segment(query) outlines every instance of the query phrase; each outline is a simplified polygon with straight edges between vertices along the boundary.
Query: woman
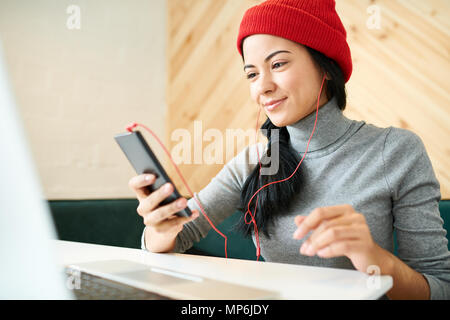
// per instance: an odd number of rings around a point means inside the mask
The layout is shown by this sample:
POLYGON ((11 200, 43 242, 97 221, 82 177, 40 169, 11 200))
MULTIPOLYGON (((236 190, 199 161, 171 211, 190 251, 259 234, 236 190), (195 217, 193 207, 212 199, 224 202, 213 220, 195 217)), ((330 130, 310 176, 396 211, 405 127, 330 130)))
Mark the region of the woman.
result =
MULTIPOLYGON (((345 30, 336 12, 334 0, 309 1, 305 0, 270 0, 247 10, 241 23, 237 45, 243 60, 252 98, 264 111, 268 118, 261 129, 279 129, 278 139, 272 139, 272 130, 267 130, 268 145, 257 145, 261 154, 269 155, 274 145, 279 147, 279 170, 271 175, 260 175, 260 166, 249 163, 255 151, 248 147, 227 164, 196 197, 214 224, 218 224, 238 209, 244 212, 251 208, 257 228, 251 224, 242 222, 242 232, 252 236, 266 261, 354 269, 367 273, 374 266, 382 273, 393 277, 393 288, 386 294, 390 298, 411 299, 450 299, 450 256, 439 211, 440 187, 423 144, 418 136, 407 130, 395 128, 382 128, 346 118, 342 113, 346 105, 345 84, 352 74, 352 63, 345 30), (393 255, 393 228, 397 230, 398 256, 393 255), (289 180, 265 187, 254 197, 259 188, 270 183, 292 176, 289 180)), ((140 203, 137 211, 144 219, 143 248, 155 252, 184 252, 208 233, 211 227, 203 215, 199 217, 199 208, 195 200, 180 199, 166 206, 158 206, 174 189, 169 184, 150 194, 144 188, 154 182, 152 174, 133 177, 129 185, 135 191, 140 203), (187 206, 195 213, 189 218, 175 217, 175 213, 187 206)))

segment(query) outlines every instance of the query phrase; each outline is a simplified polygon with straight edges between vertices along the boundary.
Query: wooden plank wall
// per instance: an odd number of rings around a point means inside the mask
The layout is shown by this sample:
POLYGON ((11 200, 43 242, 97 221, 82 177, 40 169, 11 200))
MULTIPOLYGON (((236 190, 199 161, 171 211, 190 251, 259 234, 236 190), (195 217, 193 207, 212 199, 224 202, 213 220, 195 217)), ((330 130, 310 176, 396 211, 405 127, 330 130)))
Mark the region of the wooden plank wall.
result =
MULTIPOLYGON (((419 135, 424 142, 441 186, 442 197, 450 200, 450 83, 448 79, 450 68, 449 52, 450 46, 450 2, 446 0, 337 0, 337 10, 347 30, 354 63, 354 72, 347 86, 349 100, 345 114, 350 118, 365 121, 381 127, 395 126, 410 129, 419 135), (372 5, 377 5, 381 13, 380 29, 369 28, 366 23, 372 14, 366 10, 372 5)), ((191 164, 181 164, 180 169, 194 192, 202 190, 230 158, 226 156, 226 129, 254 129, 256 124, 257 106, 250 100, 248 85, 242 69, 242 62, 235 45, 240 21, 246 9, 260 2, 256 0, 168 0, 168 20, 167 97, 168 103, 167 124, 167 145, 172 148, 181 142, 171 135, 179 129, 186 129, 192 136, 191 164), (201 133, 214 133, 211 129, 217 129, 224 137, 223 162, 218 164, 194 164, 194 139, 201 143, 201 133)), ((188 194, 170 165, 165 165, 183 194, 188 194)), ((203 152, 215 140, 202 142, 203 152)), ((233 156, 242 149, 242 145, 235 148, 233 156)), ((246 143, 254 143, 253 139, 249 137, 246 143)), ((265 121, 262 114, 259 122, 265 121)))

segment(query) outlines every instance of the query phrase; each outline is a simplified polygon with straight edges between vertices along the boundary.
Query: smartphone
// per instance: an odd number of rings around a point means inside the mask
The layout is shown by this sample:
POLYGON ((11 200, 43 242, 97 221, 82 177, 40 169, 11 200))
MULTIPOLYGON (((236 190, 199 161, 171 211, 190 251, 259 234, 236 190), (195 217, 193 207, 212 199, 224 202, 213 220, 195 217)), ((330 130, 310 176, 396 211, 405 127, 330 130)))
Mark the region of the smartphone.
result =
MULTIPOLYGON (((162 201, 160 205, 166 205, 181 197, 181 196, 157 158, 139 131, 134 131, 132 132, 128 132, 116 135, 114 138, 134 168, 137 174, 146 174, 150 173, 156 175, 156 180, 154 184, 148 187, 149 191, 152 192, 159 188, 166 183, 170 182, 174 188, 174 192, 163 201, 162 201)), ((176 213, 179 216, 190 217, 192 213, 188 206, 186 208, 176 213)))

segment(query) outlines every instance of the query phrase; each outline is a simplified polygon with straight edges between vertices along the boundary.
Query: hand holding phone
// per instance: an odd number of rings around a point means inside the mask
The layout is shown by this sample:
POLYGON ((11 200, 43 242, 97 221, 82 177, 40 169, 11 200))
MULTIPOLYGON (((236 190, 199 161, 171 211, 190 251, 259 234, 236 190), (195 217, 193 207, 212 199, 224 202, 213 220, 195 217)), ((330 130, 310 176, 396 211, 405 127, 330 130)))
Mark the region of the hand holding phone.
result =
MULTIPOLYGON (((160 205, 166 205, 181 197, 181 196, 157 158, 139 131, 134 131, 132 132, 128 132, 114 136, 116 141, 134 168, 137 174, 151 174, 155 175, 156 179, 153 184, 148 186, 149 194, 164 185, 168 183, 172 184, 174 191, 161 201, 160 205)), ((179 216, 189 217, 193 214, 190 209, 187 207, 176 213, 179 216)))
POLYGON ((199 214, 197 210, 193 210, 191 217, 180 217, 175 214, 186 207, 187 203, 186 198, 181 198, 171 203, 161 206, 158 205, 169 195, 173 192, 173 187, 170 183, 162 186, 151 193, 149 191, 149 187, 155 182, 156 178, 153 174, 141 174, 130 179, 129 186, 136 194, 139 201, 139 205, 137 209, 138 214, 143 218, 143 221, 146 226, 145 231, 144 245, 150 252, 170 252, 174 249, 178 233, 182 231, 185 224, 197 218, 199 214), (164 186, 169 186, 168 191, 164 186))
POLYGON ((138 214, 143 217, 144 223, 146 225, 145 234, 145 247, 152 252, 168 252, 172 251, 175 245, 175 239, 179 232, 183 229, 183 225, 197 218, 199 214, 198 210, 191 211, 187 205, 186 199, 181 197, 163 168, 139 132, 133 132, 117 135, 115 138, 121 148, 139 175, 132 178, 129 183, 130 188, 135 192, 139 201, 139 205, 137 209, 138 214))

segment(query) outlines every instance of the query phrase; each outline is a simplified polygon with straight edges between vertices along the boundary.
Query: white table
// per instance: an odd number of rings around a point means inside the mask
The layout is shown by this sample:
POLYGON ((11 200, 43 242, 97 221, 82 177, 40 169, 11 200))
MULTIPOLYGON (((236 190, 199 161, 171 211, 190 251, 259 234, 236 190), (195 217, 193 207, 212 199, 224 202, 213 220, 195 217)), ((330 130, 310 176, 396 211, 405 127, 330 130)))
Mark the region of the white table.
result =
POLYGON ((278 292, 281 299, 377 299, 387 292, 392 286, 392 278, 388 276, 371 276, 357 271, 266 262, 261 262, 183 254, 158 254, 147 252, 142 250, 55 240, 54 245, 56 249, 60 264, 65 266, 71 264, 97 261, 102 260, 128 260, 170 270, 214 279, 278 292))

